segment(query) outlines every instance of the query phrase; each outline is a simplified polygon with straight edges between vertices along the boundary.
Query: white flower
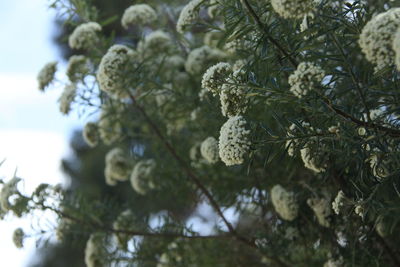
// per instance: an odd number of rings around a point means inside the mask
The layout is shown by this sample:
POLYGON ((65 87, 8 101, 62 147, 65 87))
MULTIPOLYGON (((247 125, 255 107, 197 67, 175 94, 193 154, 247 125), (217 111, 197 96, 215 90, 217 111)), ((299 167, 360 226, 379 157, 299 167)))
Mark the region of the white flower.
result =
POLYGON ((274 186, 271 190, 270 195, 271 193, 271 200, 274 207, 276 211, 280 216, 283 219, 288 221, 292 221, 298 216, 298 212, 299 208, 297 201, 296 201, 294 193, 286 191, 283 187, 278 184, 274 186))
POLYGON ((77 89, 75 85, 73 84, 69 84, 67 85, 66 85, 61 96, 58 101, 59 101, 60 104, 59 109, 60 107, 60 112, 65 115, 68 115, 71 109, 71 105, 74 100, 76 96, 76 91, 77 89))
MULTIPOLYGON (((286 148, 289 156, 293 157, 295 153, 296 141, 295 139, 288 139, 286 142, 286 148)), ((294 137, 293 134, 297 128, 296 123, 295 125, 294 123, 290 125, 289 130, 287 133, 287 136, 290 137, 294 137)))
POLYGON ((134 54, 133 50, 123 45, 113 45, 102 58, 98 70, 97 77, 100 87, 100 89, 110 94, 120 98, 124 98, 129 97, 129 92, 128 83, 125 77, 128 75, 128 70, 129 64, 133 58, 134 54))
POLYGON ((365 214, 365 210, 363 206, 361 204, 357 204, 355 207, 354 212, 361 217, 364 218, 365 214))
POLYGON ((325 227, 330 227, 330 218, 329 218, 332 213, 332 208, 331 203, 328 199, 324 198, 311 198, 306 201, 309 206, 314 212, 320 225, 324 226, 325 227))
POLYGON ((221 60, 225 58, 226 56, 223 52, 217 49, 210 48, 209 46, 203 46, 192 50, 189 54, 186 61, 185 66, 186 71, 192 74, 198 74, 202 72, 206 68, 211 65, 216 63, 221 60))
POLYGON ((236 71, 241 70, 246 66, 247 62, 245 59, 239 59, 238 61, 237 59, 232 67, 233 71, 236 71))
POLYGON ((332 202, 332 207, 334 211, 338 216, 340 212, 345 203, 346 199, 346 198, 342 190, 340 190, 335 198, 334 202, 332 202))
POLYGON ((109 185, 114 185, 118 181, 125 181, 127 180, 132 169, 131 162, 128 155, 120 148, 115 148, 107 153, 105 160, 105 176, 107 184, 112 183, 109 185))
POLYGON ((369 163, 370 163, 370 167, 372 170, 373 175, 377 178, 380 179, 387 177, 390 173, 386 166, 388 162, 387 161, 382 159, 384 158, 377 153, 373 153, 368 159, 369 163))
POLYGON ((87 242, 85 249, 85 263, 87 267, 97 267, 108 266, 105 262, 105 257, 107 256, 107 252, 105 250, 103 242, 104 242, 104 234, 100 233, 95 233, 93 234, 92 234, 87 242))
POLYGON ((198 107, 193 110, 192 111, 190 115, 190 120, 195 121, 200 118, 201 109, 202 108, 198 107))
POLYGON ((100 115, 100 119, 98 124, 98 128, 101 140, 107 145, 110 145, 122 138, 122 126, 119 120, 118 115, 118 114, 113 113, 113 111, 110 107, 104 106, 103 107, 100 115))
POLYGON ((87 22, 89 23, 85 23, 78 26, 69 37, 69 46, 74 49, 88 49, 92 48, 92 46, 96 44, 96 43, 99 39, 97 34, 102 30, 101 26, 98 23, 94 22, 87 22))
POLYGON ((394 62, 395 58, 395 53, 392 46, 395 38, 395 35, 400 25, 400 8, 393 8, 372 18, 364 27, 360 35, 359 44, 368 61, 376 65, 375 70, 378 71, 387 66, 391 66, 394 62))
POLYGON ((330 126, 328 129, 329 132, 335 134, 339 134, 340 130, 341 129, 337 126, 330 126))
POLYGON ((211 164, 215 163, 219 161, 219 156, 218 141, 213 137, 207 137, 202 143, 200 149, 201 155, 211 164))
POLYGON ((378 108, 376 109, 371 109, 369 113, 371 120, 374 120, 382 118, 382 116, 384 112, 382 109, 378 108))
POLYGON ((292 18, 299 19, 313 12, 315 8, 315 0, 271 0, 271 3, 273 8, 281 17, 286 18, 292 18))
POLYGON ((176 26, 177 32, 183 34, 185 30, 186 27, 194 23, 197 19, 199 15, 199 11, 201 4, 205 1, 203 0, 192 0, 183 8, 178 19, 176 26))
POLYGON ((76 82, 79 80, 83 79, 85 75, 89 72, 89 67, 88 60, 85 56, 81 55, 74 55, 69 58, 69 59, 66 73, 71 82, 76 82))
POLYGON ((366 129, 363 127, 359 127, 357 131, 358 133, 358 135, 363 136, 367 135, 366 134, 366 129))
POLYGON ((131 6, 125 10, 121 20, 121 23, 124 28, 127 29, 131 26, 138 25, 143 25, 150 24, 156 21, 157 19, 157 15, 154 9, 150 6, 146 4, 137 4, 131 6))
POLYGON ((98 143, 100 138, 99 133, 98 126, 97 124, 92 122, 88 122, 84 127, 82 134, 85 141, 90 147, 95 147, 98 143))
POLYGON ((251 142, 250 144, 249 138, 250 130, 246 130, 245 126, 247 121, 241 116, 235 116, 230 118, 229 118, 227 122, 221 127, 219 141, 219 154, 222 161, 228 166, 239 164, 242 164, 250 148, 251 142))
POLYGON ((54 62, 50 62, 45 65, 40 71, 38 74, 37 78, 39 86, 39 89, 42 91, 46 90, 45 89, 54 79, 55 74, 57 70, 57 63, 55 60, 54 62))
POLYGON ((321 68, 315 64, 311 62, 301 62, 298 66, 295 72, 289 76, 289 80, 288 81, 291 86, 290 91, 298 97, 300 98, 306 95, 310 91, 314 89, 314 87, 321 83, 321 82, 325 76, 325 72, 321 68))
POLYGON ((138 43, 137 50, 140 54, 141 56, 145 58, 149 56, 153 56, 159 53, 166 53, 171 52, 174 48, 175 47, 170 35, 165 32, 161 30, 156 30, 145 36, 144 40, 143 40, 138 43))
MULTIPOLYGON (((134 231, 138 229, 135 229, 136 220, 135 216, 132 211, 128 209, 119 214, 113 224, 113 229, 116 230, 134 231)), ((119 246, 126 249, 127 243, 132 237, 131 235, 128 235, 124 233, 117 233, 116 236, 118 243, 119 246)))
POLYGON ((317 173, 323 172, 326 171, 326 164, 324 161, 323 156, 318 152, 320 151, 312 151, 310 147, 310 144, 307 143, 300 151, 301 153, 301 157, 304 163, 304 166, 309 169, 317 173))
POLYGON ((154 179, 154 177, 153 177, 156 164, 155 160, 151 159, 147 159, 149 160, 142 160, 137 163, 134 168, 131 174, 130 180, 133 188, 136 192, 142 195, 144 195, 150 190, 155 188, 154 179))
POLYGON ((232 68, 230 64, 228 63, 221 62, 215 65, 214 65, 207 69, 202 78, 202 88, 204 88, 210 91, 214 96, 220 93, 222 85, 223 85, 228 78, 232 72, 232 68))
POLYGON ((13 237, 12 237, 14 245, 18 248, 23 248, 23 243, 25 236, 25 234, 22 228, 16 228, 13 233, 13 237))
POLYGON ((247 105, 246 92, 247 89, 244 85, 243 87, 240 77, 241 70, 234 72, 232 76, 227 79, 226 83, 223 84, 220 93, 221 110, 223 115, 226 117, 230 117, 239 115, 244 113, 247 109, 247 105))
POLYGON ((393 42, 392 47, 395 53, 395 63, 397 67, 397 71, 398 69, 400 72, 400 29, 398 29, 393 39, 393 42))

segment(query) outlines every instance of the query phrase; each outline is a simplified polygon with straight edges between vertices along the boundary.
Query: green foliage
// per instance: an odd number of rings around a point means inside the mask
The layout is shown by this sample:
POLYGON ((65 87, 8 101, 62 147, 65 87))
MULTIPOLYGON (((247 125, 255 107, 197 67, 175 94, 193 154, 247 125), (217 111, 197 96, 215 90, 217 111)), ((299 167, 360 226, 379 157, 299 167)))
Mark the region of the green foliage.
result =
MULTIPOLYGON (((118 12, 99 2, 73 0, 53 2, 69 24, 74 25, 95 21, 104 27, 92 41, 97 45, 79 52, 90 61, 88 69, 73 82, 77 89, 73 101, 65 103, 97 125, 91 131, 98 131, 101 141, 111 146, 96 148, 94 153, 81 143, 73 144, 81 162, 72 164, 64 161, 64 166, 75 178, 70 190, 61 191, 59 199, 38 189, 36 194, 43 199, 57 199, 51 206, 27 197, 25 212, 48 208, 68 223, 64 233, 74 232, 90 238, 85 250, 86 264, 152 266, 322 266, 398 266, 400 248, 396 236, 399 232, 400 205, 399 180, 399 98, 398 67, 393 62, 380 69, 365 58, 366 49, 358 40, 374 14, 394 10, 397 4, 380 1, 319 1, 303 20, 279 17, 275 1, 192 1, 184 9, 185 1, 147 1, 157 14, 157 22, 147 21, 140 25, 131 25, 125 30, 114 28, 111 33, 108 27, 119 23, 123 10, 129 6, 113 5, 118 12), (210 165, 200 148, 202 141, 209 137, 223 140, 229 145, 218 147, 221 161, 210 165), (219 62, 226 62, 233 67, 223 77, 209 73, 210 67, 219 62), (128 154, 121 160, 104 160, 107 151, 117 147, 128 154), (130 172, 140 163, 145 166, 132 177, 109 172, 114 169, 130 172), (146 191, 134 186, 136 178, 146 185, 146 191), (208 92, 201 84, 217 85, 214 91, 208 92), (212 209, 211 215, 204 214, 200 207, 212 209), (229 106, 229 113, 221 112, 221 106, 229 106), (283 189, 275 192, 270 189, 279 184, 283 189), (176 22, 184 24, 176 30, 176 22)), ((390 45, 398 29, 388 27, 377 40, 370 36, 370 42, 382 42, 390 45)), ((392 47, 382 57, 400 52, 392 47)))

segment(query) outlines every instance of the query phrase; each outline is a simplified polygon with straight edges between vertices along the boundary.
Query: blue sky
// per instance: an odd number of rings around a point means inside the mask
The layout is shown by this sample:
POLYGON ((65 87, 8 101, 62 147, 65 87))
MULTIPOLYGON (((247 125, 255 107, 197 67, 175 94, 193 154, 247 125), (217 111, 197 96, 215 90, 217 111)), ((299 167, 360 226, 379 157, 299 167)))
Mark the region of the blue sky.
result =
MULTIPOLYGON (((47 8, 48 0, 16 0, 10 1, 2 0, 0 4, 0 59, 0 159, 6 159, 5 164, 0 167, 0 178, 10 179, 17 168, 17 175, 25 179, 20 189, 30 193, 39 183, 46 183, 55 184, 63 180, 60 170, 60 159, 69 153, 68 146, 68 140, 73 130, 82 126, 83 122, 74 117, 65 117, 59 113, 57 100, 62 92, 62 88, 54 88, 45 93, 40 92, 37 88, 36 74, 46 62, 60 59, 52 42, 52 36, 55 29, 53 23, 55 12, 47 8)), ((35 244, 33 239, 28 239, 25 243, 25 248, 21 250, 15 248, 11 239, 13 230, 18 227, 30 230, 30 218, 19 220, 8 218, 4 221, 0 221, 0 248, 2 260, 2 266, 13 267, 23 267, 33 257, 35 244)), ((61 74, 64 67, 61 63, 59 66, 61 74)))

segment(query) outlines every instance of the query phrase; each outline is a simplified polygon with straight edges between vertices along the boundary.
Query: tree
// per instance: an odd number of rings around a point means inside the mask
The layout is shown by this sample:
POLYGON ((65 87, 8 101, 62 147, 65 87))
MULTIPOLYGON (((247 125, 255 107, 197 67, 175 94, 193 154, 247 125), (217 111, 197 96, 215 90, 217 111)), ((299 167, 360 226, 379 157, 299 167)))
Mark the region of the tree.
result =
MULTIPOLYGON (((82 54, 70 57, 65 89, 60 98, 60 111, 67 115, 74 109, 91 118, 83 130, 84 139, 92 148, 102 142, 112 147, 105 157, 105 181, 110 187, 122 186, 127 197, 117 201, 105 201, 103 191, 95 197, 79 193, 80 185, 72 193, 49 186, 42 186, 31 196, 24 195, 15 188, 18 182, 15 178, 3 186, 4 211, 20 216, 38 209, 54 211, 64 222, 57 227, 61 234, 74 224, 89 237, 85 247, 85 261, 88 266, 106 266, 114 264, 138 266, 322 266, 400 266, 399 244, 395 237, 399 230, 399 172, 398 71, 400 67, 400 10, 394 2, 371 1, 221 0, 202 0, 137 3, 127 8, 120 19, 126 34, 118 38, 103 33, 103 25, 113 19, 99 18, 99 12, 83 0, 59 1, 52 5, 70 16, 69 22, 77 24, 68 41, 69 46, 82 54), (212 223, 189 224, 205 202, 212 208, 217 219, 212 223), (240 218, 228 214, 233 209, 240 218), (14 203, 7 201, 12 195, 14 203)), ((55 77, 55 63, 49 63, 39 74, 41 89, 45 91, 55 77)))

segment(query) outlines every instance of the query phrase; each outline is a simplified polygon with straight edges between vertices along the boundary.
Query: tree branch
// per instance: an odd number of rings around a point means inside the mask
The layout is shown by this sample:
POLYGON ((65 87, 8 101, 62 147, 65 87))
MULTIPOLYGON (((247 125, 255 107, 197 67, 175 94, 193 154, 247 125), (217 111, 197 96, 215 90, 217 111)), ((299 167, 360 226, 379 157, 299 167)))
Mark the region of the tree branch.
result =
POLYGON ((208 235, 204 236, 194 235, 187 235, 176 233, 167 233, 169 232, 159 233, 149 232, 137 231, 122 229, 115 229, 112 227, 107 226, 93 221, 83 220, 76 217, 67 213, 49 206, 42 206, 46 209, 50 210, 63 217, 70 220, 82 225, 88 225, 96 229, 99 229, 108 232, 116 234, 124 234, 132 236, 153 237, 174 238, 197 239, 231 239, 235 236, 229 235, 231 234, 225 235, 208 235))
MULTIPOLYGON (((179 164, 183 168, 187 175, 192 181, 206 197, 210 204, 224 223, 228 229, 229 233, 237 240, 253 248, 258 249, 258 247, 253 240, 250 240, 245 237, 238 234, 230 222, 227 220, 218 204, 210 193, 201 182, 200 180, 186 163, 177 153, 173 146, 167 141, 157 126, 148 115, 145 110, 142 106, 138 104, 134 96, 130 94, 130 98, 134 107, 140 112, 152 129, 168 151, 179 164)), ((269 257, 274 261, 280 266, 288 266, 278 258, 269 257)))
POLYGON ((321 95, 322 100, 327 106, 330 109, 334 112, 347 120, 349 120, 356 124, 360 126, 377 130, 381 131, 393 137, 400 137, 400 130, 398 130, 379 125, 374 123, 362 121, 343 111, 336 107, 332 104, 331 100, 321 95))
POLYGON ((264 32, 268 40, 290 61, 294 68, 297 68, 298 64, 298 63, 295 58, 293 58, 279 42, 271 36, 269 32, 266 30, 265 26, 260 19, 256 13, 247 0, 241 0, 242 5, 245 6, 245 7, 250 15, 255 21, 258 26, 262 32, 264 32))

